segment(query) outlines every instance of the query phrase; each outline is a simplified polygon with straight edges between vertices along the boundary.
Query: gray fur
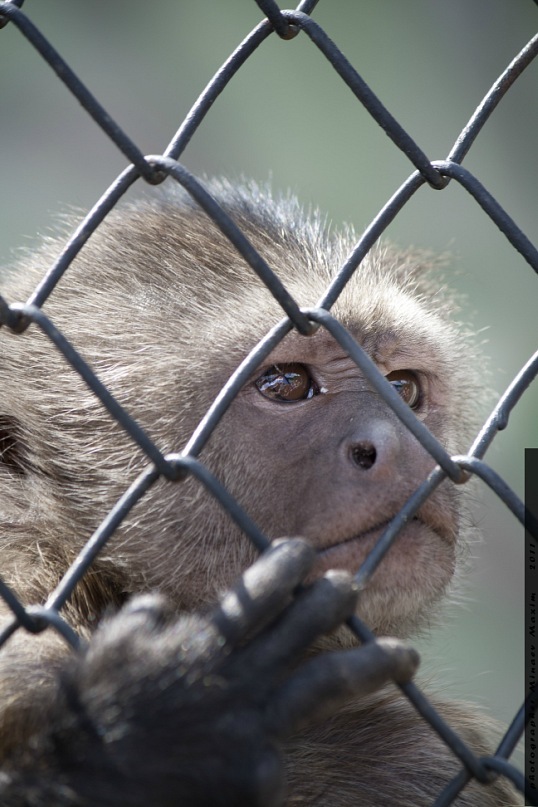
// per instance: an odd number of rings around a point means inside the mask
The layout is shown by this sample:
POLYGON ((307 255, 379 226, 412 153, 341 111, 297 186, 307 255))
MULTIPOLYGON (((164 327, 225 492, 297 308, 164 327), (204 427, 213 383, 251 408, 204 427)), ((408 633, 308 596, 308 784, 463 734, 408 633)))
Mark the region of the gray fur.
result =
MULTIPOLYGON (((226 379, 267 330, 282 317, 282 311, 235 250, 185 195, 173 188, 113 212, 87 243, 43 308, 89 362, 104 383, 165 452, 180 451, 226 379)), ((147 461, 34 325, 22 336, 0 331, 0 433, 4 428, 4 463, 0 467, 1 574, 27 604, 43 601, 118 497, 147 461)), ((343 379, 313 404, 326 414, 297 426, 294 415, 269 412, 266 428, 259 429, 265 411, 252 384, 232 406, 201 457, 271 538, 300 533, 316 547, 366 531, 393 515, 435 464, 346 363, 343 379), (336 457, 339 446, 370 441, 368 426, 379 437, 378 460, 369 476, 336 457), (381 465, 385 442, 391 456, 381 465)), ((387 367, 397 354, 400 369, 419 370, 427 381, 428 405, 420 416, 452 454, 464 450, 475 423, 475 352, 466 328, 454 321, 455 302, 439 279, 433 256, 386 247, 375 249, 358 269, 333 311, 379 364, 387 367)), ((160 590, 180 613, 210 604, 256 556, 247 539, 195 481, 158 483, 124 523, 74 594, 64 614, 88 638, 106 610, 136 593, 160 590)), ((428 805, 461 765, 395 689, 347 706, 325 724, 289 744, 289 804, 351 806, 428 805)), ((422 525, 400 537, 359 600, 359 614, 379 632, 406 636, 428 621, 451 583, 461 542, 463 518, 460 490, 445 482, 424 509, 422 525)), ((303 307, 315 304, 357 240, 353 233, 331 234, 317 215, 305 216, 294 199, 273 199, 265 188, 220 182, 209 187, 303 307)), ((33 705, 35 686, 53 691, 63 650, 51 632, 38 638, 17 635, 0 653, 6 704, 2 734, 6 754, 35 731, 48 709, 33 705)), ((1 292, 9 302, 25 300, 59 252, 63 239, 54 237, 10 272, 1 292)), ((480 755, 492 751, 477 726, 484 718, 460 705, 439 703, 439 709, 480 755)), ((456 804, 498 807, 519 802, 500 780, 486 789, 472 784, 456 804)), ((312 340, 291 333, 281 350, 311 355, 324 368, 328 337, 320 332, 312 340)), ((363 548, 358 544, 343 565, 354 566, 363 548)))

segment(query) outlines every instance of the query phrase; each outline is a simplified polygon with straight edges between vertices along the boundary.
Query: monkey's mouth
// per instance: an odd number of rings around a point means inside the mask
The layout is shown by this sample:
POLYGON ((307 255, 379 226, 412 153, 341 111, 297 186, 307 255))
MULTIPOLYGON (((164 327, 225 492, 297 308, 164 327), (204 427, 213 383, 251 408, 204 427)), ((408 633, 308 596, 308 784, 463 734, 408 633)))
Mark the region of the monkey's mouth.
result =
MULTIPOLYGON (((375 535, 381 536, 394 519, 390 518, 362 532, 336 542, 328 546, 319 549, 318 554, 321 558, 329 552, 338 548, 343 547, 356 541, 360 541, 368 539, 375 535)), ((419 517, 414 516, 408 524, 425 524, 419 517)), ((398 535, 408 528, 407 523, 404 527, 399 530, 398 535)))
MULTIPOLYGON (((339 568, 348 570, 353 573, 357 571, 392 521, 393 519, 389 518, 364 531, 318 549, 318 557, 315 565, 316 575, 322 573, 331 568, 339 568)), ((398 541, 400 537, 410 537, 416 539, 425 531, 431 534, 432 528, 425 523, 421 518, 414 516, 396 535, 394 542, 398 541)), ((393 549, 392 543, 388 551, 393 549)))

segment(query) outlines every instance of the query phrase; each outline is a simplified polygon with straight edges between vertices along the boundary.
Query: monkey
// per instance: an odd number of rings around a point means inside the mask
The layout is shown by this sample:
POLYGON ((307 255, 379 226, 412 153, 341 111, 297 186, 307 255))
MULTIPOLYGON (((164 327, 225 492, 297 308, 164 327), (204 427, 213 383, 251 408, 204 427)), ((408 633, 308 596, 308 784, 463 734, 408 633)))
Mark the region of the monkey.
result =
MULTIPOLYGON (((219 229, 187 194, 172 186, 132 202, 109 214, 79 253, 43 307, 46 314, 89 363, 106 387, 166 454, 181 451, 232 372, 282 314, 282 308, 219 229)), ((199 457, 271 540, 297 535, 313 547, 317 556, 303 583, 311 585, 331 569, 357 571, 392 518, 436 463, 370 385, 354 362, 325 328, 307 336, 292 329, 245 383, 199 457)), ((127 483, 147 466, 147 458, 34 325, 22 335, 0 330, 0 402, 2 577, 26 605, 45 602, 86 541, 125 491, 127 483)), ((128 598, 157 591, 178 616, 210 608, 257 556, 255 548, 216 500, 192 475, 174 485, 161 477, 129 513, 75 589, 61 614, 82 638, 113 653, 114 636, 118 637, 117 665, 129 657, 129 642, 120 642, 129 615, 110 620, 99 645, 99 625, 110 609, 129 608, 128 598)), ((369 252, 341 293, 331 312, 368 354, 398 394, 452 456, 472 435, 479 392, 471 335, 454 315, 455 299, 440 282, 431 255, 384 245, 369 252)), ((346 703, 324 722, 285 741, 287 805, 429 805, 462 765, 396 688, 389 688, 346 703)), ((405 639, 434 621, 453 578, 465 539, 465 506, 460 490, 445 480, 411 519, 359 595, 355 612, 378 635, 405 639)), ((316 304, 358 240, 350 229, 334 234, 318 213, 305 214, 294 197, 277 198, 260 185, 212 181, 208 189, 304 309, 316 304)), ((65 642, 50 630, 30 639, 19 630, 0 652, 3 698, 1 756, 16 771, 19 748, 39 746, 65 670, 65 642)), ((27 299, 60 250, 61 236, 53 236, 7 273, 1 295, 9 302, 27 299)), ((491 754, 484 717, 466 706, 432 697, 437 708, 479 756, 491 754)), ((505 778, 486 785, 470 782, 456 802, 458 806, 520 804, 505 778)), ((317 650, 353 645, 351 632, 341 628, 332 639, 317 642, 317 650)), ((132 748, 129 770, 144 765, 145 750, 132 748)), ((155 630, 153 654, 161 658, 167 645, 155 630)), ((117 731, 126 730, 118 713, 117 731)))

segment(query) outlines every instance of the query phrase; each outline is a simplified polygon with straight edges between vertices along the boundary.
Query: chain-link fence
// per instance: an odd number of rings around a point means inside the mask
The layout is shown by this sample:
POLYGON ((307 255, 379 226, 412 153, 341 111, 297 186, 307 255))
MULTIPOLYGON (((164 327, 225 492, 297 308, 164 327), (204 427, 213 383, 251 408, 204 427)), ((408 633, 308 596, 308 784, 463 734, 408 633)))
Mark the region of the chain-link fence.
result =
MULTIPOLYGON (((0 634, 0 646, 23 627, 33 634, 46 629, 57 631, 74 647, 79 640, 61 613, 81 578, 129 512, 160 477, 178 485, 188 476, 196 477, 226 509, 260 551, 267 547, 268 540, 197 457, 249 375, 293 327, 306 336, 317 327, 325 328, 357 364, 366 378, 436 461, 438 467, 415 492, 387 528, 356 575, 361 587, 371 577, 403 527, 446 477, 459 485, 476 476, 492 489, 523 525, 525 521, 525 505, 483 459, 498 431, 505 428, 510 413, 538 372, 538 353, 532 357, 503 394, 465 456, 451 457, 404 403, 394 397, 382 375, 330 310, 358 266, 403 207, 425 185, 442 190, 455 181, 469 194, 534 270, 538 272, 538 250, 483 184, 461 164, 493 111, 538 52, 538 35, 515 57, 476 109, 445 160, 432 161, 375 94, 311 15, 317 0, 303 0, 295 11, 281 11, 272 0, 256 0, 266 17, 236 49, 202 93, 162 154, 147 157, 115 122, 52 45, 21 10, 23 0, 0 3, 0 24, 16 26, 130 163, 85 218, 25 304, 0 299, 0 324, 20 334, 32 323, 42 330, 150 461, 146 471, 134 481, 125 478, 126 492, 93 535, 44 605, 25 608, 14 593, 0 578, 0 594, 14 615, 0 634), (175 178, 225 234, 282 307, 285 318, 252 350, 226 384, 180 454, 165 455, 113 396, 41 308, 88 239, 133 184, 141 177, 153 185, 168 177, 175 178), (302 310, 261 256, 253 249, 239 229, 211 197, 202 183, 178 161, 214 102, 239 70, 248 70, 249 58, 270 35, 292 42, 300 33, 309 39, 412 166, 412 173, 369 225, 315 309, 302 310)), ((526 709, 522 706, 492 757, 479 759, 444 720, 416 685, 412 683, 401 686, 404 694, 463 764, 460 773, 439 796, 436 806, 450 805, 472 777, 486 784, 493 771, 511 779, 522 792, 526 789, 523 774, 508 761, 525 728, 526 709)), ((363 643, 374 638, 367 625, 354 617, 349 625, 363 643)))

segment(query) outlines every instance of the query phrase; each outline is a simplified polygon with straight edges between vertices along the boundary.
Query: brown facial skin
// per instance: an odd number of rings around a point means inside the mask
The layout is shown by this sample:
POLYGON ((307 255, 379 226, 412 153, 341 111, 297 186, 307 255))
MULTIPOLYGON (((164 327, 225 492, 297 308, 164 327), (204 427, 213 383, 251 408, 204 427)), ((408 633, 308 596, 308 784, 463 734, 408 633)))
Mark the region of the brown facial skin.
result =
MULTIPOLYGON (((319 552, 318 573, 334 567, 356 572, 393 516, 436 464, 363 377, 360 370, 328 333, 320 329, 312 338, 293 334, 265 361, 266 373, 276 367, 300 368, 304 398, 283 401, 278 379, 261 392, 253 382, 242 390, 231 417, 253 437, 245 476, 252 478, 252 496, 258 486, 262 493, 251 505, 258 521, 270 535, 300 534, 309 540, 319 552), (270 488, 271 496, 262 495, 270 488)), ((420 605, 430 605, 446 587, 454 572, 458 515, 448 485, 427 502, 399 538, 361 596, 359 613, 381 633, 405 633, 407 618, 415 619, 420 605)), ((442 402, 442 386, 417 353, 412 365, 416 380, 418 400, 413 407, 415 414, 429 426, 434 428, 442 402)), ((396 348, 382 358, 378 356, 378 367, 393 379, 410 376, 405 363, 410 358, 396 348)))

